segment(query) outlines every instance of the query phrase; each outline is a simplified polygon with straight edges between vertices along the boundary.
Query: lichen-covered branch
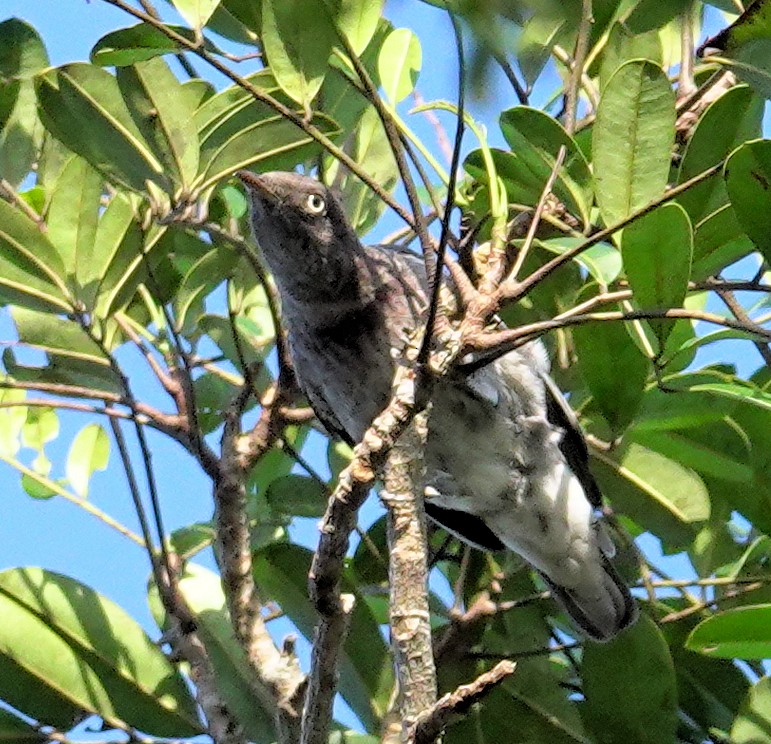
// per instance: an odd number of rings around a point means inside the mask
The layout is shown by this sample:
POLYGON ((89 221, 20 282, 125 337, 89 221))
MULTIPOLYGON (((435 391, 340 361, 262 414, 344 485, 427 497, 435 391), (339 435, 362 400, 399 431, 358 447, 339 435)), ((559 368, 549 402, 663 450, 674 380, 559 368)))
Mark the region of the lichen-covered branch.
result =
POLYGON ((416 416, 391 450, 384 471, 384 487, 380 497, 388 511, 388 523, 391 644, 394 650, 396 672, 399 686, 399 707, 405 735, 413 721, 436 701, 437 686, 432 644, 427 589, 428 568, 427 563, 428 550, 422 492, 425 475, 423 455, 427 434, 427 416, 425 411, 416 416))

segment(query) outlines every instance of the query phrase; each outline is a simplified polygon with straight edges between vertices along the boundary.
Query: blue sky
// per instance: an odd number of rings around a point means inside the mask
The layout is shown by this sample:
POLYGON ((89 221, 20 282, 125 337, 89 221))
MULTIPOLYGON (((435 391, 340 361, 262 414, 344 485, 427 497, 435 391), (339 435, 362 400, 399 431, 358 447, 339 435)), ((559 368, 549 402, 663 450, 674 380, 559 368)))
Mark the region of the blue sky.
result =
MULTIPOLYGON (((2 501, 3 516, 0 522, 0 568, 36 564, 74 577, 102 592, 122 606, 154 635, 158 635, 144 599, 148 568, 146 556, 138 547, 61 498, 35 502, 19 488, 17 474, 4 466, 0 469, 5 485, 2 501)), ((53 65, 88 59, 90 49, 103 34, 118 27, 133 25, 133 20, 115 8, 97 0, 38 0, 3 0, 1 18, 16 16, 29 21, 44 38, 53 65)), ((210 519, 212 510, 210 484, 190 457, 174 442, 151 432, 150 439, 167 530, 210 519)), ((436 9, 415 0, 395 0, 387 5, 389 15, 396 25, 408 25, 416 31, 424 46, 423 72, 417 86, 426 100, 450 97, 455 85, 454 48, 448 21, 436 9)), ((90 491, 93 502, 133 529, 138 529, 125 482, 125 478, 114 456, 107 471, 95 475, 90 491)), ((472 113, 487 124, 494 143, 499 135, 493 112, 517 104, 509 87, 498 74, 490 80, 484 98, 469 102, 472 113)), ((53 477, 64 475, 61 469, 73 434, 92 420, 82 414, 61 413, 62 433, 48 448, 48 456, 60 470, 52 472, 53 477)), ((131 376, 137 397, 167 403, 151 383, 146 369, 131 350, 124 350, 122 357, 131 376)), ((315 524, 305 519, 292 534, 309 546, 315 541, 315 524)), ((747 344, 735 347, 735 360, 745 368, 754 368, 754 350, 747 344)), ((320 436, 312 437, 306 454, 320 469, 324 470, 320 436)), ((435 144, 434 132, 423 117, 414 117, 416 129, 430 147, 435 144)), ((546 99, 554 81, 542 84, 533 104, 538 105, 546 99)), ((369 522, 379 514, 379 506, 372 499, 363 516, 369 522)), ((375 233, 383 235, 399 225, 392 219, 386 219, 375 233)), ((272 626, 279 639, 291 629, 281 620, 272 626)), ((9 323, 0 321, 0 340, 8 340, 9 323)), ((162 2, 158 5, 174 19, 174 12, 162 2)), ((196 68, 209 77, 202 62, 195 60, 196 68)), ((473 141, 467 135, 466 148, 473 147, 473 141)), ((245 72, 252 70, 248 63, 239 70, 245 72)), ((300 650, 305 657, 306 644, 300 644, 300 650)))

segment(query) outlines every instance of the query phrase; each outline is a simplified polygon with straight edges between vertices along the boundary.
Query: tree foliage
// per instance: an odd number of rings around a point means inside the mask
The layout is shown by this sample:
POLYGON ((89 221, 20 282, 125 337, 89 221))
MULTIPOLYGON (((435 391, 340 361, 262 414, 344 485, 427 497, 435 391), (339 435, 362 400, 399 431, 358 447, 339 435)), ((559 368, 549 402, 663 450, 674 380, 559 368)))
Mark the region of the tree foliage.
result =
MULTIPOLYGON (((606 645, 582 641, 536 577, 513 554, 482 555, 431 529, 430 622, 440 695, 472 681, 504 658, 518 663, 445 733, 444 742, 771 742, 771 684, 761 661, 771 657, 771 517, 771 195, 771 141, 761 138, 765 100, 771 96, 771 2, 720 0, 530 0, 450 3, 466 41, 465 83, 481 87, 502 73, 510 86, 494 121, 478 121, 456 104, 457 89, 408 111, 426 60, 414 30, 394 27, 373 0, 170 0, 186 25, 166 24, 167 7, 102 0, 125 11, 127 26, 94 40, 90 61, 50 67, 44 39, 22 19, 0 22, 0 300, 18 338, 4 347, 0 385, 0 459, 18 472, 20 487, 33 499, 66 498, 146 549, 154 567, 148 593, 158 627, 151 632, 77 578, 23 565, 0 573, 0 739, 68 742, 73 728, 91 715, 106 729, 183 740, 205 732, 221 742, 298 741, 306 682, 290 644, 280 649, 268 635, 270 612, 282 613, 311 641, 320 618, 306 586, 314 554, 289 536, 293 519, 320 516, 351 451, 329 440, 330 480, 300 454, 315 422, 288 376, 274 291, 248 233, 246 199, 234 172, 301 168, 338 188, 353 224, 364 240, 385 214, 402 223, 392 242, 411 243, 451 199, 464 217, 449 250, 512 329, 498 339, 509 346, 545 334, 556 378, 588 433, 593 469, 615 517, 621 567, 639 593, 639 624, 606 645), (158 509, 156 481, 175 477, 146 448, 147 428, 178 442, 211 482, 216 517, 164 535, 140 506, 145 487, 158 509), (137 535, 89 501, 91 478, 112 459, 124 466, 143 523, 137 535), (464 117, 464 155, 453 194, 445 154, 414 127, 427 115, 442 135, 464 117), (681 552, 684 577, 669 577, 631 540, 647 533, 668 556, 681 552), (60 416, 86 414, 63 462, 50 462, 45 448, 58 437, 60 416), (137 367, 124 361, 133 348, 165 396, 137 397, 137 367), (196 558, 215 545, 221 577, 196 558), (410 207, 396 199, 406 185, 410 207)), ((340 572, 345 608, 333 656, 339 672, 338 691, 357 719, 355 731, 303 732, 304 742, 396 742, 401 724, 388 631, 388 549, 384 518, 359 539, 340 572)), ((452 39, 447 6, 436 0, 435 23, 452 39)))

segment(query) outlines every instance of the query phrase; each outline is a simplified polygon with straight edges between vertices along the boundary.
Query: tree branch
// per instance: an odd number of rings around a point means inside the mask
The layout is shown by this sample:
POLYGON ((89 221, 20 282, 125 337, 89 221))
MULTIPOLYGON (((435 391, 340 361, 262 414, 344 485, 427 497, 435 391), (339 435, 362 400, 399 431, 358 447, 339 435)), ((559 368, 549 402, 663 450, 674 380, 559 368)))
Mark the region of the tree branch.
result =
POLYGON ((384 472, 384 486, 380 496, 388 511, 388 525, 391 640, 394 652, 399 691, 399 709, 405 737, 414 721, 435 703, 437 692, 436 676, 431 637, 430 616, 427 594, 427 556, 426 519, 423 504, 422 486, 426 477, 423 458, 428 428, 426 412, 421 412, 396 442, 389 454, 384 472))
POLYGON ((407 740, 411 744, 433 744, 446 728, 467 713, 471 706, 478 702, 491 691, 514 673, 516 666, 513 662, 504 659, 491 670, 482 674, 469 684, 458 687, 454 692, 446 694, 429 709, 423 712, 418 718, 407 740))

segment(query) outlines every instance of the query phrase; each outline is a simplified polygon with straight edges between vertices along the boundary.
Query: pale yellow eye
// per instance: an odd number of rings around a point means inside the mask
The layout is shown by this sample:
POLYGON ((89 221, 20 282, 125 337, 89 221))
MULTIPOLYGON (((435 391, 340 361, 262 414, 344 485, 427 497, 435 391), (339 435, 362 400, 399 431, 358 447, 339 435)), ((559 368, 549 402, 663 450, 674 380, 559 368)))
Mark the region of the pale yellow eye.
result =
POLYGON ((307 210, 313 214, 322 214, 326 208, 326 202, 319 194, 311 194, 307 197, 306 204, 307 210))

